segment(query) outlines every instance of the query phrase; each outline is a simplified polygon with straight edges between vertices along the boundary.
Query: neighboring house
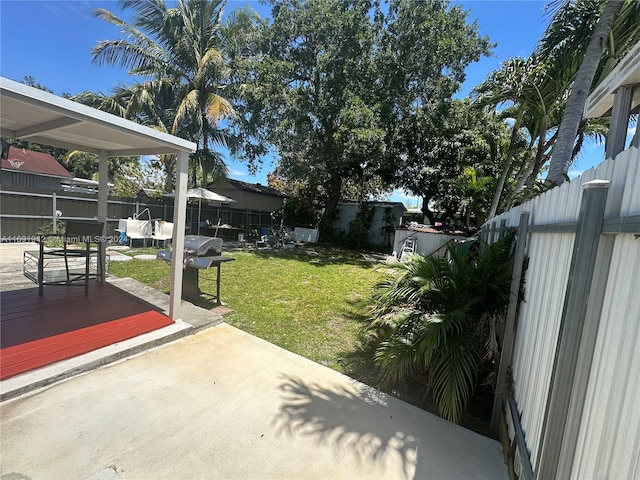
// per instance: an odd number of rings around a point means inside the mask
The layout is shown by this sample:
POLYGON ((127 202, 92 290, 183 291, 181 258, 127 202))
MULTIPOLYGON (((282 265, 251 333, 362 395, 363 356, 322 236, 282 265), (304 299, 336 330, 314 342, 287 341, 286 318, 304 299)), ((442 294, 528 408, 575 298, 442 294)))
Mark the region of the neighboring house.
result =
POLYGON ((52 190, 63 190, 63 184, 69 184, 73 179, 73 175, 68 171, 52 156, 46 153, 27 150, 10 146, 6 155, 7 158, 2 157, 1 172, 1 184, 27 188, 38 188, 52 190))
MULTIPOLYGON (((401 223, 402 217, 406 209, 403 203, 399 202, 374 201, 366 203, 374 208, 374 215, 369 232, 369 242, 374 245, 381 245, 390 244, 393 238, 393 232, 385 232, 385 227, 398 227, 401 223)), ((346 234, 349 230, 349 224, 356 218, 356 214, 362 202, 348 201, 343 202, 339 202, 336 208, 338 216, 332 226, 336 232, 341 231, 346 234)))
POLYGON ((235 200, 236 201, 229 206, 234 209, 253 210, 271 212, 281 209, 286 195, 273 188, 259 184, 253 184, 229 178, 226 182, 220 185, 212 183, 206 187, 219 194, 235 200))

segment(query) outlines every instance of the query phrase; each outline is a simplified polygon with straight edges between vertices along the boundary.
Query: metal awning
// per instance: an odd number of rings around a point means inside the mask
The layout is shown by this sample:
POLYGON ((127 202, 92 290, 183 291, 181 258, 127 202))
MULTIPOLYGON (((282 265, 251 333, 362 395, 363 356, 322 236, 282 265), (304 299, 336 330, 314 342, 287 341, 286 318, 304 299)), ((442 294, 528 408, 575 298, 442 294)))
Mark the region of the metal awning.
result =
MULTIPOLYGON (((623 85, 640 85, 640 41, 631 50, 616 66, 613 70, 594 90, 588 97, 584 113, 585 118, 596 118, 610 115, 613 104, 616 91, 623 85)), ((631 111, 635 111, 640 105, 640 88, 635 88, 631 101, 631 111)))
MULTIPOLYGON (((100 159, 100 175, 98 220, 106 221, 108 188, 107 183, 107 157, 170 154, 177 154, 176 201, 174 211, 174 245, 181 257, 184 241, 188 155, 198 147, 195 143, 173 136, 116 116, 0 76, 0 135, 63 148, 97 154, 100 159)), ((179 317, 182 277, 182 257, 176 267, 172 263, 171 280, 170 316, 175 320, 179 317)))
POLYGON ((116 116, 29 86, 5 78, 0 76, 1 98, 0 108, 1 114, 0 135, 73 150, 77 150, 97 154, 101 151, 107 151, 109 156, 129 156, 167 154, 176 154, 180 152, 194 152, 197 147, 194 143, 150 128, 116 116))

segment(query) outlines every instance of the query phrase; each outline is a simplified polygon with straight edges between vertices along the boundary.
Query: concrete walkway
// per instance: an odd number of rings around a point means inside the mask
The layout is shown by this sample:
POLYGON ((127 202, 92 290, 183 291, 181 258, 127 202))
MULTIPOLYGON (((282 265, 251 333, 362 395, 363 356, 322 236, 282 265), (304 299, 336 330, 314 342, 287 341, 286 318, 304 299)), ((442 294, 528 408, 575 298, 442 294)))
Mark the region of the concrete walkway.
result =
POLYGON ((2 404, 1 474, 13 478, 60 478, 189 479, 194 478, 255 479, 295 479, 400 478, 433 479, 507 478, 499 443, 451 424, 435 416, 361 384, 345 376, 223 324, 159 348, 2 404))

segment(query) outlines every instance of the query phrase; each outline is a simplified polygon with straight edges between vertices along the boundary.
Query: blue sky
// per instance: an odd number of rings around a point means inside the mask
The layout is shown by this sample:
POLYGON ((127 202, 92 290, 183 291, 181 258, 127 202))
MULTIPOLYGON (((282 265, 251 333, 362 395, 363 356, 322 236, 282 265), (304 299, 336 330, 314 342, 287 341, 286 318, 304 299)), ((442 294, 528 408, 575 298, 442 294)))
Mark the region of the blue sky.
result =
MULTIPOLYGON (((82 91, 101 91, 108 94, 118 84, 131 82, 125 70, 107 66, 99 67, 91 63, 90 51, 98 41, 118 37, 117 28, 92 16, 93 8, 104 8, 121 16, 119 4, 113 1, 61 0, 36 1, 30 0, 0 0, 0 75, 20 82, 28 75, 57 94, 67 93, 76 94, 82 91)), ((468 0, 451 2, 462 7, 469 12, 469 20, 478 22, 481 34, 489 36, 492 42, 497 44, 492 56, 470 66, 467 70, 467 78, 458 96, 463 97, 506 59, 517 56, 527 57, 544 31, 549 19, 543 9, 547 2, 534 0, 468 0)), ((249 176, 245 164, 226 157, 232 178, 266 184, 266 174, 274 167, 267 162, 257 176, 249 176)), ((600 162, 603 156, 603 147, 590 143, 573 168, 579 173, 600 162)), ((250 4, 261 14, 268 14, 268 9, 256 2, 229 0, 229 9, 250 4)), ((401 192, 395 192, 390 199, 406 202, 410 206, 418 201, 414 198, 408 198, 401 192)))

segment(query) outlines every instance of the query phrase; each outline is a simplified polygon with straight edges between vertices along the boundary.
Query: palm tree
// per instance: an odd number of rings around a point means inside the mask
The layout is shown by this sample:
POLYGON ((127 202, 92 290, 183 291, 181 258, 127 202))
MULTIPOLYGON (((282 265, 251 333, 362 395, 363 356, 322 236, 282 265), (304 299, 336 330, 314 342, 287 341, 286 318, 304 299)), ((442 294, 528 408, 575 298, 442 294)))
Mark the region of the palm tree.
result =
POLYGON ((491 381, 497 361, 496 325, 504 315, 508 302, 513 265, 510 255, 510 248, 515 235, 509 234, 493 244, 484 246, 477 253, 465 246, 449 246, 448 258, 416 255, 407 263, 398 262, 388 265, 391 275, 376 286, 369 311, 370 329, 377 338, 376 360, 382 370, 385 381, 392 383, 404 381, 409 375, 425 378, 442 417, 454 422, 458 422, 476 388, 491 381))
MULTIPOLYGON (((602 54, 616 19, 625 0, 607 0, 596 27, 591 36, 583 59, 572 86, 571 91, 558 132, 558 139, 555 146, 548 174, 547 180, 560 186, 567 178, 568 169, 571 164, 576 135, 582 118, 584 107, 600 62, 602 54)), ((561 19, 566 10, 573 6, 565 0, 564 7, 559 10, 556 18, 561 19)), ((560 28, 557 22, 552 22, 550 31, 547 33, 547 37, 552 37, 554 32, 553 27, 560 28)))
MULTIPOLYGON (((95 9, 94 15, 120 28, 124 39, 100 41, 93 51, 93 59, 98 65, 111 64, 129 69, 129 73, 146 79, 129 88, 121 89, 115 96, 123 114, 138 118, 167 132, 197 142, 198 148, 192 158, 192 183, 196 183, 196 171, 202 171, 203 184, 207 183, 208 175, 226 176, 226 168, 220 154, 211 149, 215 146, 226 146, 226 137, 220 123, 234 118, 233 97, 240 90, 229 81, 232 75, 228 67, 228 61, 222 49, 232 40, 223 38, 224 32, 238 31, 229 27, 225 30, 221 19, 227 2, 220 0, 178 0, 174 8, 168 8, 163 0, 128 0, 121 2, 123 9, 133 10, 133 22, 129 24, 105 9, 95 9)), ((245 29, 252 29, 258 16, 247 9, 246 14, 230 17, 230 22, 242 19, 245 29)))
POLYGON ((525 156, 529 161, 518 171, 518 182, 514 194, 520 193, 526 188, 531 189, 538 174, 548 158, 547 153, 555 140, 555 135, 548 136, 557 125, 558 113, 564 103, 565 94, 569 81, 561 67, 563 63, 557 57, 552 61, 542 60, 539 56, 533 55, 529 59, 513 58, 504 63, 501 68, 492 73, 486 81, 476 87, 473 94, 476 102, 482 105, 497 107, 506 105, 504 112, 509 114, 514 120, 509 148, 496 189, 488 218, 493 217, 497 211, 503 188, 512 166, 517 144, 521 143, 520 132, 524 126, 529 133, 530 143, 528 149, 535 148, 535 154, 525 156))

